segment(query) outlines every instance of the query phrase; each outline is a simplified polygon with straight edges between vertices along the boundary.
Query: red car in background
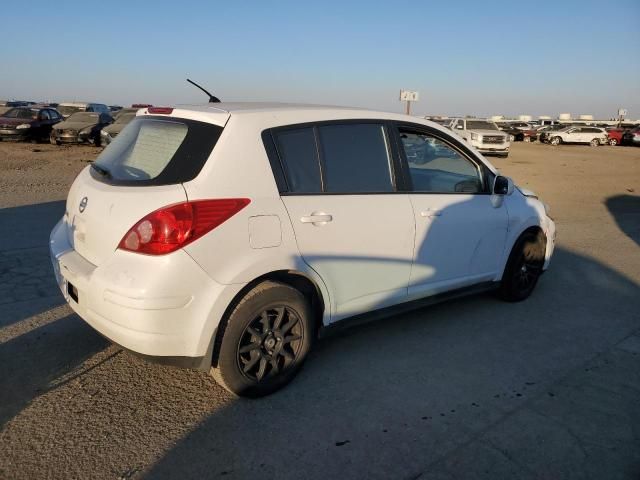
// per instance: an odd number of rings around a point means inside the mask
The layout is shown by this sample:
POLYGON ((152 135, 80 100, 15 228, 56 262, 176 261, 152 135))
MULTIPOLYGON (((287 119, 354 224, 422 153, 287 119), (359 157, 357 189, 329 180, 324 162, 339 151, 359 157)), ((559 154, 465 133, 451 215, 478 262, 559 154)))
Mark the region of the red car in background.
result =
POLYGON ((609 145, 614 146, 622 144, 622 137, 626 129, 622 128, 615 127, 613 128, 606 129, 607 133, 608 141, 609 145))
POLYGON ((625 144, 636 144, 638 143, 633 141, 633 135, 624 135, 630 132, 637 131, 639 127, 635 124, 623 123, 615 127, 610 127, 606 129, 608 138, 609 145, 613 146, 625 144))

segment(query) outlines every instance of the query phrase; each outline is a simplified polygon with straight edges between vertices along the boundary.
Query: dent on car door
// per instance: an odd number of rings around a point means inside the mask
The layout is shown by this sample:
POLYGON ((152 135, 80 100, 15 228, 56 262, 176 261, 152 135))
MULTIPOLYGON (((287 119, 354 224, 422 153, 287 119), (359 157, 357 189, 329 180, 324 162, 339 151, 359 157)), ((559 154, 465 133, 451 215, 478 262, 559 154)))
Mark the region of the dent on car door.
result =
POLYGON ((406 296, 413 255, 414 231, 413 213, 407 194, 396 192, 394 177, 393 156, 389 146, 387 131, 383 122, 364 122, 360 123, 326 123, 273 130, 275 149, 284 167, 288 192, 283 193, 282 197, 294 229, 298 248, 304 260, 323 280, 329 292, 332 309, 332 321, 404 301, 406 296))
POLYGON ((418 297, 493 279, 497 276, 506 237, 508 217, 505 205, 492 202, 487 169, 454 139, 436 131, 414 126, 404 125, 397 130, 402 159, 404 164, 416 226, 416 237, 413 266, 410 279, 409 297, 418 297))

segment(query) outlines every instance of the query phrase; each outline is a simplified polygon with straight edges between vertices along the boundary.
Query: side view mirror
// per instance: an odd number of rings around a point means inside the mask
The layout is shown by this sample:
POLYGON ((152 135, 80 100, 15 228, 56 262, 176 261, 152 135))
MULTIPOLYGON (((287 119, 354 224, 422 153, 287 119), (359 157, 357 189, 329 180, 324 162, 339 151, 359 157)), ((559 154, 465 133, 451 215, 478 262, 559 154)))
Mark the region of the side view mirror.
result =
POLYGON ((493 194, 498 195, 511 195, 514 190, 514 184, 511 178, 504 176, 499 175, 495 178, 493 188, 493 194))

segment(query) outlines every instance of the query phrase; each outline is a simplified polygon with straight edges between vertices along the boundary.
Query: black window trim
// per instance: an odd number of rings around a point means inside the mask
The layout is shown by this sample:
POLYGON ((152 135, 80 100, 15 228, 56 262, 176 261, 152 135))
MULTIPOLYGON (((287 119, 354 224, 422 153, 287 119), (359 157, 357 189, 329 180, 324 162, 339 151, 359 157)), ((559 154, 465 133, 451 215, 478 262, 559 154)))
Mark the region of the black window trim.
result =
POLYGON ((396 147, 399 151, 399 156, 401 160, 401 170, 404 177, 405 193, 428 195, 491 195, 491 180, 495 175, 486 165, 483 161, 479 158, 467 147, 455 138, 426 125, 410 123, 408 122, 396 121, 392 131, 395 138, 396 147), (467 192, 433 192, 414 190, 407 159, 404 150, 400 136, 400 128, 407 129, 419 134, 429 135, 445 143, 477 167, 480 174, 483 188, 482 192, 473 193, 467 192))
MULTIPOLYGON (((101 183, 114 186, 150 187, 172 185, 181 185, 195 179, 200 173, 206 164, 217 144, 219 139, 222 134, 224 127, 211 123, 179 117, 159 116, 145 115, 139 119, 167 122, 183 123, 189 126, 196 125, 200 128, 217 127, 211 129, 211 133, 205 137, 211 144, 211 149, 207 152, 206 156, 200 156, 189 154, 185 157, 191 162, 186 165, 184 163, 180 164, 172 158, 159 175, 152 179, 140 180, 132 180, 114 179, 99 175, 94 169, 90 169, 90 176, 101 183), (179 171, 183 176, 178 175, 179 171)), ((181 144, 175 154, 182 148, 188 148, 181 144)))
POLYGON ((365 118, 356 119, 343 119, 315 121, 272 127, 263 131, 261 135, 280 195, 285 196, 310 196, 333 195, 374 195, 407 194, 404 176, 400 174, 402 166, 398 151, 392 135, 393 122, 385 119, 365 118), (356 124, 376 124, 382 126, 390 164, 390 172, 392 187, 392 191, 372 192, 325 192, 324 163, 319 142, 319 128, 324 126, 343 125, 354 125, 356 124), (321 186, 322 192, 295 192, 291 191, 286 175, 286 169, 276 147, 275 135, 281 131, 302 129, 305 128, 312 128, 314 133, 316 152, 319 163, 321 186))

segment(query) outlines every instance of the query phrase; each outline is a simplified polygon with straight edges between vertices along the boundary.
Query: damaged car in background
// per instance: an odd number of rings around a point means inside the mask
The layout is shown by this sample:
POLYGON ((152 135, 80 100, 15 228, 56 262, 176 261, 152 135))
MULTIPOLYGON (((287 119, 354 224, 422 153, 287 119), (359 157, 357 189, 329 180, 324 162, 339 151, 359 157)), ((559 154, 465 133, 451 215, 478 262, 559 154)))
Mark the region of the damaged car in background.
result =
POLYGON ((118 112, 113 123, 105 127, 101 131, 101 139, 100 144, 104 146, 108 145, 122 130, 123 128, 135 118, 138 110, 137 108, 131 108, 129 109, 123 109, 118 112))
POLYGON ((50 133, 54 125, 62 121, 62 117, 55 109, 46 107, 17 107, 0 114, 0 140, 13 140, 22 141, 26 140, 34 142, 45 141, 50 138, 50 133))
POLYGON ((52 144, 60 145, 64 143, 88 143, 99 147, 101 142, 101 137, 100 133, 102 129, 113 122, 113 118, 109 114, 89 112, 78 112, 73 114, 64 121, 55 125, 51 133, 50 140, 52 144))

